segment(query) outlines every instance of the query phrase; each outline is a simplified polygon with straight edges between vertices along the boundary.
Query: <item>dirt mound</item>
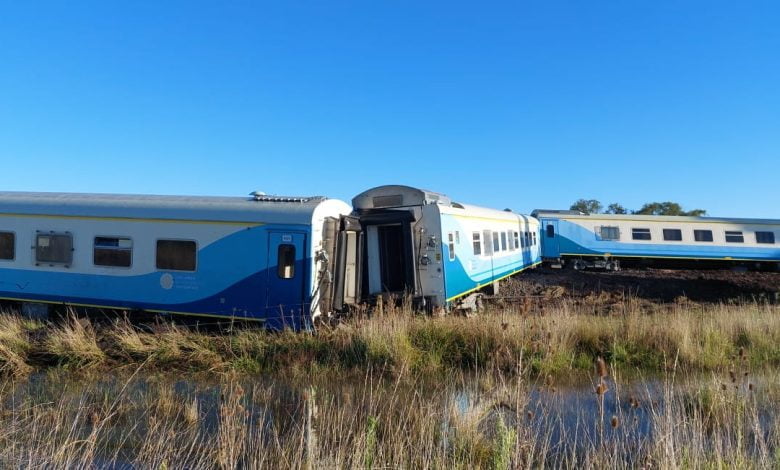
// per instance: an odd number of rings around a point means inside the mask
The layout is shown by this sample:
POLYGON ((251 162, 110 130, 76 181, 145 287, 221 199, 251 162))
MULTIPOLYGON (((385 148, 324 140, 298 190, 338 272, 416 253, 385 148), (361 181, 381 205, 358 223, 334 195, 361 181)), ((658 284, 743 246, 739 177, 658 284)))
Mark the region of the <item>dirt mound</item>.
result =
POLYGON ((618 272, 580 271, 539 268, 515 277, 502 285, 501 296, 509 298, 531 296, 549 300, 567 297, 581 300, 587 303, 607 303, 629 298, 642 299, 654 302, 713 302, 760 301, 780 303, 780 273, 766 272, 738 272, 727 270, 626 269, 618 272))

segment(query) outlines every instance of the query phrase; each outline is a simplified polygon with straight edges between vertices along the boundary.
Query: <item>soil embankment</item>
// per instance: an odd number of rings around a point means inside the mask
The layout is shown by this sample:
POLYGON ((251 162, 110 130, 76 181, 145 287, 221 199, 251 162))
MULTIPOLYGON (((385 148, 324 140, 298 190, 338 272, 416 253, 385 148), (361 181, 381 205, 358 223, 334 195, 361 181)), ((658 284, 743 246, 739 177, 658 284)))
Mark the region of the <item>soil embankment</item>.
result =
POLYGON ((596 298, 606 301, 632 298, 649 302, 673 302, 726 303, 750 301, 780 303, 780 272, 738 272, 727 270, 628 269, 616 272, 592 271, 581 271, 540 268, 525 273, 503 283, 499 298, 513 299, 534 296, 549 299, 566 298, 576 300, 592 300, 596 298))

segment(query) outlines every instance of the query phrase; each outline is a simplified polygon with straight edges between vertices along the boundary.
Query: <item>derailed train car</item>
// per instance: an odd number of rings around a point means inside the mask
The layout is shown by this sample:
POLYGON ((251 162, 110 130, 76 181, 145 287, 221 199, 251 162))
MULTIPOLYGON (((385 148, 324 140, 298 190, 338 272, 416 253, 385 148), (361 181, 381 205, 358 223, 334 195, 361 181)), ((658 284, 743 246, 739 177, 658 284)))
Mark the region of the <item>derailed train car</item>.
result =
POLYGON ((496 283, 502 279, 540 264, 541 255, 537 219, 505 211, 494 210, 454 202, 445 195, 406 186, 389 185, 371 189, 353 198, 354 216, 360 225, 362 232, 360 291, 364 300, 380 295, 393 294, 409 294, 420 307, 431 310, 451 308, 471 293, 496 283))
POLYGON ((353 199, 354 208, 341 201, 318 197, 281 197, 256 194, 246 198, 0 192, 0 299, 46 310, 51 305, 154 312, 261 321, 270 328, 310 329, 317 317, 346 312, 379 296, 411 296, 418 307, 430 310, 452 308, 468 294, 541 262, 537 222, 532 218, 507 212, 456 204, 443 195, 404 186, 385 186, 369 190, 353 199))
POLYGON ((345 202, 320 197, 292 198, 257 195, 245 198, 32 193, 2 192, 0 196, 0 299, 36 306, 64 305, 110 309, 135 310, 263 321, 271 328, 291 327, 296 329, 309 328, 313 318, 323 313, 321 293, 327 267, 325 232, 341 217, 350 213, 351 209, 345 202))

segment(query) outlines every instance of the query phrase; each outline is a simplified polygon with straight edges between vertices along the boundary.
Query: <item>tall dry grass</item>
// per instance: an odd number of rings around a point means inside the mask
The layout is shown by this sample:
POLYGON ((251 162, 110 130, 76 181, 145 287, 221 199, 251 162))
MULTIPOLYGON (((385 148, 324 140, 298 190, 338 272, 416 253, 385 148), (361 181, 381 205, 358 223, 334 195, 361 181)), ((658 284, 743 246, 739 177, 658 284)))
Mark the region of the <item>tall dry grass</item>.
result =
POLYGON ((63 322, 43 325, 11 315, 0 315, 0 375, 20 375, 57 365, 99 368, 130 367, 141 363, 156 369, 189 372, 300 375, 319 373, 337 375, 347 372, 372 370, 389 376, 418 375, 435 376, 447 371, 496 370, 511 376, 522 356, 532 375, 541 377, 589 370, 598 356, 626 371, 663 372, 674 359, 679 369, 687 371, 718 371, 728 367, 741 350, 745 360, 753 369, 780 365, 780 307, 762 304, 724 305, 699 305, 687 303, 655 308, 648 313, 629 299, 606 315, 594 315, 590 306, 563 302, 537 310, 508 306, 468 318, 457 316, 434 318, 413 313, 410 309, 387 306, 372 315, 355 318, 333 328, 321 327, 316 333, 270 332, 255 329, 201 330, 163 322, 142 328, 125 320, 93 325, 88 319, 70 317, 63 322))

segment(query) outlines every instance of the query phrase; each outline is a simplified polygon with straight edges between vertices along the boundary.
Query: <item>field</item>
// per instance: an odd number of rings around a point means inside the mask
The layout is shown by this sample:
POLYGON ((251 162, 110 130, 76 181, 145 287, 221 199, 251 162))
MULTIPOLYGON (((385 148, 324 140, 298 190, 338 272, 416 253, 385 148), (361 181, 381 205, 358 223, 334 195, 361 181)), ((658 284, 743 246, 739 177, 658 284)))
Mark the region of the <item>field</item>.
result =
POLYGON ((695 301, 696 293, 668 295, 667 301, 624 288, 625 282, 611 275, 578 274, 563 279, 560 274, 541 272, 510 283, 495 304, 475 317, 452 316, 433 318, 413 313, 406 305, 384 305, 337 326, 321 329, 315 334, 271 333, 232 325, 200 328, 159 320, 142 324, 117 317, 67 318, 52 324, 32 321, 7 312, 0 317, 0 371, 4 378, 0 393, 0 459, 5 467, 225 468, 288 467, 327 468, 505 468, 550 466, 634 468, 769 467, 780 465, 780 416, 776 404, 780 394, 780 309, 771 293, 773 277, 764 278, 766 295, 732 296, 695 301))

